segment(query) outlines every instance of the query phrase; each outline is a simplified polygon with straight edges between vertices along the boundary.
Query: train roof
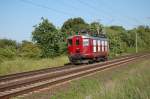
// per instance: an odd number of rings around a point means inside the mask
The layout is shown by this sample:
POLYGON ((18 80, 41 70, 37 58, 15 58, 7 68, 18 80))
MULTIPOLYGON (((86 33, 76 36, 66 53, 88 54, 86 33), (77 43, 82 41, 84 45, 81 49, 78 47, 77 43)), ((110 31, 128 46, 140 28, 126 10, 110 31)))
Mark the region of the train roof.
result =
POLYGON ((96 39, 107 40, 106 36, 98 36, 94 37, 96 36, 91 36, 87 34, 85 35, 74 35, 67 38, 70 39, 76 36, 82 36, 82 38, 87 38, 96 39))

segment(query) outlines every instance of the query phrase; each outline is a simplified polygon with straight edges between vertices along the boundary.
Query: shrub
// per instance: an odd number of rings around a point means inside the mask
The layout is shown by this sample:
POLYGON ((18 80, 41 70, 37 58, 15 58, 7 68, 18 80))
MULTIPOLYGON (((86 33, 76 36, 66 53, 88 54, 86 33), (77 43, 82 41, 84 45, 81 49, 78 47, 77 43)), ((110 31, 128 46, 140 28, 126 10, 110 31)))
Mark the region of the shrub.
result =
POLYGON ((23 57, 34 58, 39 58, 41 55, 41 51, 39 47, 38 46, 38 45, 31 43, 33 42, 26 41, 22 41, 22 43, 19 49, 19 56, 23 57))

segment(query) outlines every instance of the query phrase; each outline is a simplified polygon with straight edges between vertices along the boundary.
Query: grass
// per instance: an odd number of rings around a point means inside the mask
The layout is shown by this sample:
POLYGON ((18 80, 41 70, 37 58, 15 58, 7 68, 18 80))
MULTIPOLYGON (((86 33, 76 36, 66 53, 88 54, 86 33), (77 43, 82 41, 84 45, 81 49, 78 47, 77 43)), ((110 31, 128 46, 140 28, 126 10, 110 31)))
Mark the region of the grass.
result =
POLYGON ((35 70, 45 68, 59 66, 61 66, 69 62, 68 57, 66 56, 59 56, 61 57, 52 58, 54 59, 49 58, 45 59, 31 59, 21 58, 17 58, 13 60, 9 60, 5 61, 0 64, 0 75, 4 75, 9 74, 21 72, 35 70))
POLYGON ((109 69, 109 70, 97 73, 97 74, 87 77, 82 78, 79 80, 72 81, 69 85, 67 83, 67 86, 61 86, 61 88, 52 94, 51 95, 52 92, 48 90, 49 91, 46 91, 38 93, 34 93, 31 95, 23 97, 17 97, 13 99, 150 99, 150 85, 149 87, 150 81, 150 58, 145 59, 142 59, 134 63, 128 64, 130 65, 125 65, 118 68, 109 69))
MULTIPOLYGON (((73 81, 69 84, 69 87, 62 88, 52 95, 48 91, 43 93, 35 93, 30 96, 23 97, 23 99, 150 99, 150 85, 149 87, 150 81, 150 58, 145 59, 147 60, 143 59, 134 63, 105 71, 96 74, 92 76, 86 77, 83 78, 79 80, 73 81)), ((6 74, 24 71, 26 71, 44 68, 55 66, 60 66, 68 62, 68 60, 67 56, 62 56, 54 59, 47 59, 33 60, 17 58, 17 59, 10 61, 6 61, 0 64, 0 73, 1 75, 6 74)))
POLYGON ((83 78, 77 81, 73 81, 71 84, 71 86, 67 91, 59 92, 51 97, 51 99, 150 99, 150 85, 149 87, 150 81, 150 59, 142 61, 140 61, 138 62, 125 67, 121 67, 113 70, 113 71, 111 70, 99 73, 97 73, 97 75, 90 77, 83 78))

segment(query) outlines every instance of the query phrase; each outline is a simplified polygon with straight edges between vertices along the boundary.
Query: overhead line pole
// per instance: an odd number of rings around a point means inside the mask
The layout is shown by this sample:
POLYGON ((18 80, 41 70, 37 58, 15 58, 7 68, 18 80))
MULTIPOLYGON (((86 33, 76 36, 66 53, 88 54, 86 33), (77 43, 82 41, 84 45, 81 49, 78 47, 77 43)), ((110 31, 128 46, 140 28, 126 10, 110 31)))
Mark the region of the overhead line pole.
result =
POLYGON ((136 33, 135 39, 136 43, 136 54, 138 52, 138 48, 137 39, 137 31, 136 33))
MULTIPOLYGON (((100 31, 99 24, 96 25, 98 36, 100 33, 100 31)), ((94 21, 99 23, 100 19, 97 19, 94 21)))

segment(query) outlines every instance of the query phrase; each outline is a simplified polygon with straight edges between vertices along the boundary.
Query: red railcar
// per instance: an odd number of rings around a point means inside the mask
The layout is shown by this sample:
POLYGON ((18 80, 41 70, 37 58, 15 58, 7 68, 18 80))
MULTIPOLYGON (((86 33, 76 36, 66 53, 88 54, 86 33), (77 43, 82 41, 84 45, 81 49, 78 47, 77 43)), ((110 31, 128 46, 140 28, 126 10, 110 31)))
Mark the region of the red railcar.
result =
POLYGON ((98 61, 104 60, 103 61, 108 59, 109 49, 108 39, 105 37, 93 37, 86 34, 87 35, 76 35, 72 36, 67 39, 68 47, 68 52, 69 56, 68 56, 71 63, 84 63, 98 61))

